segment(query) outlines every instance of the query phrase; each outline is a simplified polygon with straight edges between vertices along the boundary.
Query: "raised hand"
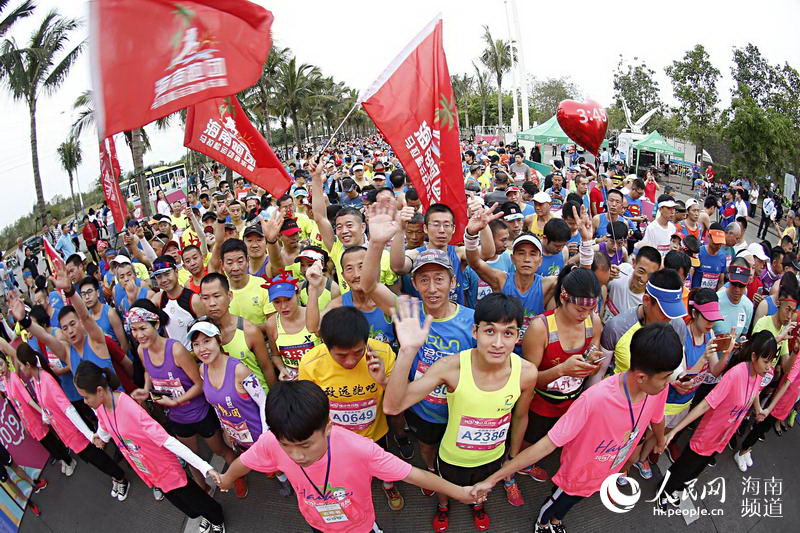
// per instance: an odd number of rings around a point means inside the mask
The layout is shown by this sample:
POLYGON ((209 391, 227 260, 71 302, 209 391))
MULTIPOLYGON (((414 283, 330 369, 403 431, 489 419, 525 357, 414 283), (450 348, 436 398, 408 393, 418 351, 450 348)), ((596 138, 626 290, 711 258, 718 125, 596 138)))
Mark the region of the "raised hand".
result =
POLYGON ((406 296, 402 296, 397 299, 396 306, 392 311, 392 320, 395 326, 397 337, 402 347, 419 349, 427 340, 432 322, 432 316, 428 315, 425 320, 424 324, 420 324, 420 307, 418 299, 406 296))
POLYGON ((59 262, 53 265, 53 276, 50 278, 54 285, 56 289, 68 290, 73 287, 66 272, 65 265, 59 262))
POLYGON ((411 219, 416 213, 413 207, 407 206, 401 209, 399 217, 401 223, 404 227, 411 219))
POLYGON ((581 206, 580 213, 579 215, 577 211, 573 205, 572 208, 574 218, 577 223, 579 232, 583 241, 588 241, 592 240, 594 233, 592 219, 584 206, 581 206))
POLYGON ((325 282, 325 277, 323 274, 322 264, 320 260, 316 260, 306 271, 305 276, 310 286, 319 289, 323 289, 325 282))
POLYGON ((398 218, 398 212, 394 206, 387 206, 376 204, 372 204, 368 210, 368 217, 369 237, 371 242, 373 241, 377 243, 384 244, 390 241, 396 234, 400 228, 400 224, 398 218))
POLYGON ((21 321, 25 316, 25 306, 16 291, 10 291, 7 297, 8 301, 8 305, 9 311, 17 322, 21 321))
POLYGON ((504 212, 493 213, 496 204, 494 204, 490 207, 485 207, 481 206, 473 211, 469 219, 467 226, 467 232, 471 235, 478 235, 483 228, 493 221, 503 216, 504 212))
POLYGON ((280 230, 284 220, 283 212, 279 209, 276 209, 268 220, 261 220, 261 227, 267 241, 270 242, 275 242, 278 238, 280 230))

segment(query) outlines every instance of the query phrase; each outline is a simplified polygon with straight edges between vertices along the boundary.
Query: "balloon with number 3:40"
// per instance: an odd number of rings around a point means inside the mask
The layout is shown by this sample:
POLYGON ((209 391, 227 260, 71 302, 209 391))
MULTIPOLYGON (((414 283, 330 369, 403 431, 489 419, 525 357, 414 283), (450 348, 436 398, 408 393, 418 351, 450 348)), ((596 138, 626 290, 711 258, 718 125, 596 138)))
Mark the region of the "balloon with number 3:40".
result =
POLYGON ((557 108, 557 120, 562 129, 570 139, 593 154, 597 156, 608 127, 608 119, 605 109, 593 100, 587 100, 583 102, 579 102, 572 100, 563 100, 557 108))

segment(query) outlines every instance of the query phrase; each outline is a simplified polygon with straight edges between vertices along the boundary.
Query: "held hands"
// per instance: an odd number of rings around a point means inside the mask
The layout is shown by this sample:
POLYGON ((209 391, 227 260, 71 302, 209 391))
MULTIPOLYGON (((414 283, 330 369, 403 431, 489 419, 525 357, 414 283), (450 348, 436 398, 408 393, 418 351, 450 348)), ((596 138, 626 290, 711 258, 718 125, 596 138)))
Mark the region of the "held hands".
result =
POLYGON ((99 436, 95 434, 92 438, 92 441, 95 446, 99 449, 103 449, 104 448, 106 444, 99 436))
POLYGON ((223 478, 216 470, 212 468, 212 469, 207 472, 206 477, 211 479, 218 487, 222 488, 223 478))
POLYGON ((466 488, 470 488, 470 494, 475 502, 479 503, 481 502, 485 502, 488 496, 495 484, 491 482, 488 479, 466 488))
POLYGON ((460 502, 469 505, 480 504, 486 501, 487 497, 487 493, 482 491, 473 493, 475 490, 474 486, 466 486, 462 487, 459 487, 458 496, 455 498, 460 502))
POLYGON ((760 411, 756 414, 756 420, 757 422, 761 422, 765 420, 770 414, 771 412, 771 408, 769 407, 760 411))
POLYGON ((389 242, 396 234, 401 227, 398 218, 398 211, 392 206, 373 204, 368 208, 368 221, 370 242, 375 242, 383 245, 389 242))
POLYGON ((406 296, 402 296, 397 299, 395 308, 392 311, 392 318, 401 347, 417 350, 426 342, 432 322, 432 316, 428 315, 425 319, 424 325, 420 323, 420 307, 418 299, 406 296))

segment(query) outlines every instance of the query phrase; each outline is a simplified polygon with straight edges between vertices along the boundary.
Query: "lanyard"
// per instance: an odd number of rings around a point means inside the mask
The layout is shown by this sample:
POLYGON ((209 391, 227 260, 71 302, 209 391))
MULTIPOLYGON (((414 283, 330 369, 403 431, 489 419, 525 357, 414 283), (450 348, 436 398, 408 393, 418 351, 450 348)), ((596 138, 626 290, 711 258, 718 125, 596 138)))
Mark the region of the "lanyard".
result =
POLYGON ((745 407, 739 412, 736 418, 738 420, 749 408, 749 404, 751 400, 751 395, 757 384, 760 378, 762 379, 760 375, 756 373, 755 379, 753 381, 753 385, 752 390, 749 382, 750 378, 749 375, 750 365, 748 365, 748 370, 747 375, 748 377, 748 381, 746 385, 745 407))
POLYGON ((119 426, 116 415, 116 409, 114 397, 114 393, 115 392, 111 391, 112 411, 114 422, 111 422, 111 417, 109 417, 109 424, 112 430, 119 441, 127 450, 128 446, 127 444, 121 435, 118 429, 119 426))
POLYGON ((622 376, 623 385, 629 411, 630 419, 632 426, 631 435, 636 431, 637 427, 646 405, 647 399, 646 395, 642 407, 638 416, 634 422, 634 420, 632 404, 630 395, 628 390, 626 380, 627 370, 622 376))
POLYGON ((318 487, 314 483, 308 475, 303 467, 299 467, 308 481, 323 500, 326 498, 331 464, 331 452, 330 437, 327 437, 327 464, 325 478, 323 487, 323 491, 320 491, 318 487))

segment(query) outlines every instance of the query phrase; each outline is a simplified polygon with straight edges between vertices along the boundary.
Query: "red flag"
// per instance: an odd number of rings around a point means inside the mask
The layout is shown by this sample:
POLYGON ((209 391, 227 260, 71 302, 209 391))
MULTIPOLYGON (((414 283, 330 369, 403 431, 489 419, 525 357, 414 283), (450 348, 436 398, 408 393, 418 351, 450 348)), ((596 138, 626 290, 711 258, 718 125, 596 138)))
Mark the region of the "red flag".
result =
POLYGON ((60 255, 53 247, 46 237, 43 237, 43 245, 45 253, 45 257, 50 264, 50 270, 54 272, 54 267, 57 263, 65 267, 65 261, 60 255))
POLYGON ((120 175, 120 168, 116 153, 113 137, 109 137, 100 142, 100 164, 101 178, 100 180, 105 199, 112 213, 117 231, 120 232, 124 229, 126 217, 128 213, 126 200, 122 195, 119 185, 118 179, 120 175))
POLYGON ((179 2, 168 0, 93 0, 91 4, 90 37, 96 124, 101 139, 118 132, 134 129, 186 107, 212 97, 234 94, 253 85, 259 77, 271 46, 270 27, 274 17, 268 10, 246 0, 183 0, 179 2))
POLYGON ((278 199, 289 189, 291 182, 289 175, 266 141, 247 117, 235 96, 215 98, 196 104, 188 109, 184 142, 185 146, 208 156, 241 175, 252 183, 266 190, 278 199))
POLYGON ((394 151, 418 192, 425 209, 435 202, 448 205, 455 214, 457 227, 452 242, 461 242, 467 219, 466 200, 459 147, 458 116, 442 41, 442 16, 437 16, 420 34, 415 37, 372 85, 359 96, 359 101, 394 151))

